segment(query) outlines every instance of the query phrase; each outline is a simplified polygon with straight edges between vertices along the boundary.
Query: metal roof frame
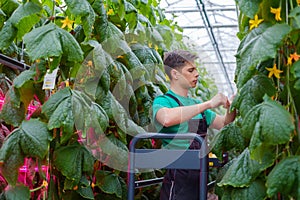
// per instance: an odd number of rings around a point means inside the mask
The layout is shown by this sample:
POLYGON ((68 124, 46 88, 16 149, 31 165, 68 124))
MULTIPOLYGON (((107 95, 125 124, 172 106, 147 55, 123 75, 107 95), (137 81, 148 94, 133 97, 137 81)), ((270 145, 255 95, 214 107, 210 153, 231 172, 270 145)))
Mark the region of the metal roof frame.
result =
POLYGON ((235 56, 239 41, 236 35, 238 31, 238 24, 237 20, 238 16, 238 11, 234 0, 221 1, 215 0, 167 0, 161 0, 164 4, 163 9, 165 10, 166 16, 177 22, 177 23, 184 31, 184 35, 186 31, 189 38, 192 34, 196 35, 194 39, 199 43, 199 48, 200 54, 203 54, 202 59, 200 56, 201 63, 212 75, 216 82, 218 89, 229 96, 236 92, 235 84, 233 82, 236 65, 235 56))

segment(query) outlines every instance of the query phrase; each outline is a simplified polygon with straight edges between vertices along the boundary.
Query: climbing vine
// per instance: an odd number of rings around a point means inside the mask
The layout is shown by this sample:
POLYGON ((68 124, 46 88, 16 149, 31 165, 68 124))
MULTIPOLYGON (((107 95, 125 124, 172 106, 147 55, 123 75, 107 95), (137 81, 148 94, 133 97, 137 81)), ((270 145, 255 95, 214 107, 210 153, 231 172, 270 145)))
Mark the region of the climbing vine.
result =
POLYGON ((220 174, 217 190, 222 199, 249 199, 254 197, 258 199, 296 199, 300 198, 299 187, 299 178, 298 169, 300 165, 299 146, 300 139, 299 128, 300 97, 299 76, 299 1, 286 0, 266 1, 268 0, 250 1, 237 0, 237 4, 240 11, 238 36, 241 40, 236 56, 237 65, 236 80, 238 93, 231 107, 238 108, 239 116, 235 123, 222 130, 215 142, 216 146, 214 150, 219 155, 222 151, 233 150, 239 155, 228 164, 220 174))
MULTIPOLYGON (((163 71, 162 56, 164 52, 172 49, 187 48, 183 42, 181 29, 175 24, 165 18, 163 11, 159 7, 159 2, 155 0, 83 0, 79 2, 75 0, 35 0, 27 1, 3 0, 0 4, 0 49, 2 54, 29 66, 28 70, 11 69, 4 65, 0 65, 0 123, 1 147, 0 151, 1 183, 1 198, 10 199, 126 199, 127 192, 126 181, 128 146, 130 139, 138 133, 153 130, 151 126, 151 105, 154 97, 167 91, 167 81, 163 71), (54 87, 46 76, 54 75, 54 87)), ((192 95, 197 95, 204 99, 209 97, 201 94, 201 89, 206 89, 203 85, 207 84, 204 76, 197 91, 192 95)), ((154 178, 155 174, 145 174, 154 178)), ((145 195, 142 190, 140 195, 145 195)))

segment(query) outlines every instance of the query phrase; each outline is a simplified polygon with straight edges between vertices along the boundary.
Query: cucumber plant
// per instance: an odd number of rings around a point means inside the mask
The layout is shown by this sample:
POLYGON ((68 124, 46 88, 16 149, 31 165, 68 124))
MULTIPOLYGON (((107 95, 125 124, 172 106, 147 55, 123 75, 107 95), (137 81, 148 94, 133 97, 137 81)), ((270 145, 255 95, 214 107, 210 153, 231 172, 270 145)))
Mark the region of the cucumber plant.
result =
POLYGON ((299 130, 300 126, 299 121, 300 103, 299 88, 299 15, 300 11, 299 1, 293 1, 277 0, 273 1, 261 0, 253 0, 249 1, 237 0, 237 4, 240 11, 239 20, 239 31, 238 36, 241 41, 236 54, 237 67, 236 72, 236 80, 238 92, 231 108, 237 108, 239 112, 238 118, 234 123, 223 129, 215 139, 214 153, 221 155, 222 151, 232 151, 237 152, 238 156, 230 162, 219 174, 217 193, 224 199, 300 199, 298 169, 300 165, 299 145, 300 139, 299 130))
MULTIPOLYGON (((5 96, 0 115, 0 131, 2 140, 0 152, 1 182, 1 198, 8 199, 125 199, 127 194, 126 183, 128 144, 131 138, 138 133, 153 130, 151 123, 151 105, 154 97, 166 92, 168 84, 163 70, 162 56, 165 51, 187 47, 182 41, 182 31, 177 25, 166 19, 156 0, 83 0, 79 2, 75 0, 36 0, 26 1, 4 0, 0 2, 0 49, 2 54, 21 61, 29 65, 30 69, 22 72, 10 69, 3 65, 0 66, 1 99, 5 96), (55 87, 44 91, 43 84, 45 75, 52 72, 59 69, 55 77, 55 87), (24 175, 20 173, 20 167, 33 165, 33 171, 29 167, 24 175), (29 106, 36 107, 35 111, 28 116, 29 106)), ((204 76, 202 83, 206 85, 204 76)), ((143 145, 150 145, 149 141, 143 145)), ((146 174, 153 177, 155 174, 146 174)))

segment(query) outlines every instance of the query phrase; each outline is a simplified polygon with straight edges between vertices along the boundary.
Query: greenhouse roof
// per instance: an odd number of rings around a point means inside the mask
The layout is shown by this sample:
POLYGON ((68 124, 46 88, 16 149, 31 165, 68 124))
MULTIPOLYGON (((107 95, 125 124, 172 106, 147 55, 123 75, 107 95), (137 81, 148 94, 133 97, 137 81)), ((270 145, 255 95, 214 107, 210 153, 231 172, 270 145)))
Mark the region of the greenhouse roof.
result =
POLYGON ((236 61, 235 56, 237 48, 240 42, 236 35, 238 31, 238 24, 237 20, 238 14, 235 2, 234 0, 221 1, 219 0, 161 0, 161 6, 165 11, 166 17, 175 21, 183 30, 183 34, 189 38, 188 41, 191 45, 195 46, 195 49, 199 54, 201 65, 204 66, 214 79, 219 91, 224 93, 229 96, 230 96, 236 92, 236 88, 234 82, 234 75, 236 67, 236 61))

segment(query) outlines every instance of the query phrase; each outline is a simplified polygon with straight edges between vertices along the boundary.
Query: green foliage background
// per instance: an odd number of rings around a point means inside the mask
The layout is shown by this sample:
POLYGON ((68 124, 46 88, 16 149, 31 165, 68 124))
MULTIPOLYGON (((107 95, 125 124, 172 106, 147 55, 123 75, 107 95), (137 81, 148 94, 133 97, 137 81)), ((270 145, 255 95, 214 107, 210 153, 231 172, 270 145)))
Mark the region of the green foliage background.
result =
POLYGON ((277 0, 273 1, 263 0, 236 0, 240 12, 239 19, 239 27, 240 31, 237 35, 241 41, 236 56, 237 65, 236 74, 236 82, 238 89, 237 95, 233 102, 232 107, 238 109, 238 117, 234 122, 223 129, 215 139, 213 151, 220 156, 223 151, 235 152, 238 156, 230 161, 219 174, 216 192, 224 199, 300 199, 299 181, 300 151, 299 144, 300 140, 299 129, 300 96, 299 77, 299 59, 293 59, 289 62, 291 55, 299 54, 299 14, 300 8, 297 1, 291 0, 277 0), (255 15, 264 20, 255 28, 250 30, 249 22, 255 15), (274 64, 281 71, 279 79, 272 75, 266 68, 273 68, 274 64), (281 8, 280 15, 282 20, 276 21, 275 15, 271 12, 271 8, 281 8))
MULTIPOLYGON (((156 96, 166 92, 168 83, 163 70, 162 58, 164 51, 187 48, 183 42, 182 30, 175 24, 165 18, 163 11, 159 7, 159 1, 153 0, 55 0, 32 0, 28 1, 0 0, 0 49, 2 54, 23 62, 31 68, 22 72, 0 65, 0 95, 6 98, 0 114, 0 129, 2 146, 0 150, 1 176, 1 199, 79 199, 126 199, 127 192, 126 179, 128 144, 131 138, 138 133, 153 130, 151 123, 151 102, 156 96), (45 92, 42 87, 46 70, 53 70, 59 67, 54 90, 45 92), (19 170, 24 164, 38 166, 38 171, 28 169, 32 176, 21 174, 19 170), (28 106, 33 104, 39 107, 27 120, 28 106), (41 166, 49 166, 49 171, 43 171, 41 166), (63 24, 66 19, 73 20, 68 24, 63 24), (47 187, 43 186, 43 180, 47 181, 47 187)), ((215 91, 215 87, 202 68, 203 76, 199 86, 192 94, 206 101, 215 91)), ((158 191, 152 192, 155 188, 148 188, 139 192, 136 197, 147 196, 155 199, 158 191)), ((156 177, 154 173, 142 174, 147 178, 156 177)), ((143 145, 151 145, 147 140, 143 145)))
MULTIPOLYGON (((151 104, 154 97, 167 91, 167 81, 163 71, 162 56, 165 51, 187 47, 182 42, 183 37, 180 28, 166 19, 156 0, 85 0, 81 1, 69 0, 64 1, 38 0, 26 1, 0 0, 0 48, 2 54, 25 62, 31 68, 21 73, 1 65, 1 96, 5 96, 5 101, 0 114, 2 146, 0 152, 2 199, 23 199, 45 197, 51 199, 125 199, 127 192, 126 186, 127 148, 130 139, 137 133, 153 130, 151 124, 151 104), (39 176, 28 177, 30 182, 20 181, 19 167, 29 160, 38 166, 39 176), (42 91, 44 76, 48 69, 52 71, 58 67, 60 69, 56 78, 57 84, 53 93, 42 91), (41 104, 29 120, 25 119, 32 101, 41 104), (62 29, 63 22, 67 17, 74 22, 62 29), (41 169, 44 164, 50 167, 47 174, 41 169), (48 187, 40 187, 42 180, 47 180, 48 187)), ((300 9, 296 0, 276 0, 271 2, 267 0, 236 0, 240 10, 239 23, 240 31, 237 36, 242 39, 236 55, 237 62, 236 79, 238 93, 231 106, 239 111, 235 122, 225 127, 215 138, 212 145, 214 153, 220 157, 223 151, 237 152, 237 157, 233 159, 219 172, 216 191, 221 199, 261 199, 300 198, 299 183, 299 140, 300 65, 298 60, 287 61, 291 54, 299 54, 299 17, 300 9), (257 28, 249 30, 249 22, 255 15, 264 20, 257 28), (275 64, 282 72, 279 79, 269 75, 267 68, 272 68, 275 64), (281 21, 276 21, 270 7, 276 8, 281 7, 281 21)), ((206 100, 211 95, 206 90, 209 82, 204 79, 192 94, 206 100)), ((147 188, 136 195, 138 199, 144 196, 155 198, 157 188, 147 188)), ((147 173, 143 178, 156 177, 155 173, 147 173)), ((150 145, 149 140, 142 145, 150 145)))

